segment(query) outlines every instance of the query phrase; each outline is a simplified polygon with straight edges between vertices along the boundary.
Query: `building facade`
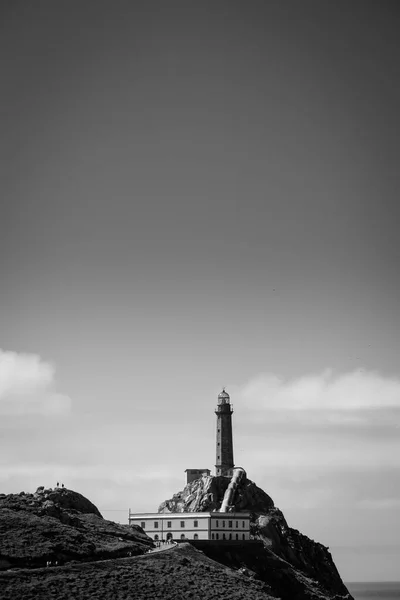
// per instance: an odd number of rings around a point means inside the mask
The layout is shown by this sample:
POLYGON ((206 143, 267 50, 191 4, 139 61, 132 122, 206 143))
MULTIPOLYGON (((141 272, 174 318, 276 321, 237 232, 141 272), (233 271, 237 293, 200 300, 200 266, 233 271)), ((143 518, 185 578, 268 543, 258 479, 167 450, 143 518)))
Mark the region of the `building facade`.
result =
POLYGON ((245 541, 250 539, 250 513, 240 512, 221 513, 217 512, 177 513, 133 513, 129 512, 129 525, 139 525, 145 532, 150 537, 155 541, 182 540, 186 539, 190 540, 245 541))
POLYGON ((203 476, 210 476, 211 472, 209 469, 186 469, 185 472, 185 485, 192 482, 193 481, 198 479, 203 476))
POLYGON ((217 416, 216 447, 216 476, 227 476, 232 477, 234 464, 233 455, 232 412, 233 414, 233 408, 230 403, 230 396, 224 389, 218 396, 217 409, 214 411, 217 416))

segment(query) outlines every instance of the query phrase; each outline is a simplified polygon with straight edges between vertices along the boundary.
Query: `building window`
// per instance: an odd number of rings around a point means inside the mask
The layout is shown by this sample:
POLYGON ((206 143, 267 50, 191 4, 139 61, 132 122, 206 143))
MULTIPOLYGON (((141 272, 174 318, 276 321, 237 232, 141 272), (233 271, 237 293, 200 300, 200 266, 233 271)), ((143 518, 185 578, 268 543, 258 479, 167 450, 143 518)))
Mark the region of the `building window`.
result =
POLYGON ((157 533, 154 537, 154 540, 157 541, 159 540, 159 537, 157 533))
POLYGON ((181 534, 180 539, 183 540, 185 539, 185 534, 181 534))
POLYGON ((198 540, 198 534, 196 534, 198 533, 194 534, 194 539, 193 537, 194 540, 198 540))
POLYGON ((181 521, 180 523, 180 527, 183 528, 185 527, 185 521, 181 521))
POLYGON ((158 528, 159 523, 158 522, 154 522, 154 528, 158 528))
POLYGON ((212 539, 214 539, 215 535, 214 537, 214 533, 212 533, 212 537, 211 535, 212 539))
POLYGON ((216 534, 216 538, 218 541, 219 537, 219 535, 217 532, 216 534))
POLYGON ((245 521, 242 521, 242 527, 245 528, 245 521))
POLYGON ((224 529, 225 525, 225 520, 223 520, 222 522, 222 526, 224 529))
POLYGON ((141 522, 141 528, 144 529, 146 524, 145 522, 141 522))
POLYGON ((216 525, 217 529, 219 526, 219 522, 220 521, 216 520, 216 525))
POLYGON ((236 528, 238 528, 239 524, 238 526, 238 521, 236 521, 236 528))
POLYGON ((220 456, 216 457, 219 459, 220 459, 220 456))
POLYGON ((240 539, 239 538, 239 534, 236 534, 236 540, 240 539))
POLYGON ((168 540, 172 539, 172 533, 170 532, 168 533, 167 534, 166 539, 168 540))
POLYGON ((218 441, 217 445, 220 446, 220 443, 218 441))
POLYGON ((196 519, 194 522, 194 527, 198 527, 198 522, 196 519))
POLYGON ((228 525, 228 527, 232 528, 233 525, 231 520, 230 522, 229 520, 228 525))
POLYGON ((171 521, 168 521, 167 524, 167 528, 171 528, 172 524, 171 521))
POLYGON ((216 430, 219 432, 217 433, 220 433, 220 429, 216 430))
POLYGON ((223 533, 223 538, 225 541, 226 538, 225 533, 223 533))
POLYGON ((242 537, 243 540, 245 540, 245 534, 243 534, 242 537))
POLYGON ((232 535, 230 532, 229 536, 229 540, 232 540, 232 535))

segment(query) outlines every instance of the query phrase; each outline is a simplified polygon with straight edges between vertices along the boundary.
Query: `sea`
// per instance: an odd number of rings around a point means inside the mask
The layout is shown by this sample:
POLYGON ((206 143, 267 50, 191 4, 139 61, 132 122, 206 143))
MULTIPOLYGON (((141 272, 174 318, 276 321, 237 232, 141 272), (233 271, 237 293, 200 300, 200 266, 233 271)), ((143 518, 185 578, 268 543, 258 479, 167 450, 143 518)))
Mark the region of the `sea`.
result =
POLYGON ((349 591, 356 600, 400 600, 400 582, 352 582, 345 584, 349 591))

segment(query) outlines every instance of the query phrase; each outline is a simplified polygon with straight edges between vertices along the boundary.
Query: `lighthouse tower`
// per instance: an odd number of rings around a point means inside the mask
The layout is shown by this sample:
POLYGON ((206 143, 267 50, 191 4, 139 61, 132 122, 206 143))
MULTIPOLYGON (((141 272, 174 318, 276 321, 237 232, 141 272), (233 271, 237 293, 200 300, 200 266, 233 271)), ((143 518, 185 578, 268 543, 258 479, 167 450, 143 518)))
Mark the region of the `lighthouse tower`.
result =
POLYGON ((218 403, 215 412, 217 416, 216 449, 216 476, 232 476, 234 464, 233 455, 232 417, 233 409, 230 403, 230 396, 224 389, 218 396, 218 403))

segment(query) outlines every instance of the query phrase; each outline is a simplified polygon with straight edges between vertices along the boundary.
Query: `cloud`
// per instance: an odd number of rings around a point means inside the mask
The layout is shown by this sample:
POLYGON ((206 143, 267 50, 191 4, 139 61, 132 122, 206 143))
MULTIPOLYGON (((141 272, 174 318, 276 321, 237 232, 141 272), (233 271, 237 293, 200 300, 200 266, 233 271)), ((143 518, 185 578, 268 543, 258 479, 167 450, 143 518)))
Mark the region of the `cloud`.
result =
POLYGON ((0 415, 10 415, 39 414, 48 416, 65 414, 69 412, 71 404, 70 397, 59 393, 55 390, 55 369, 52 364, 41 359, 40 355, 0 350, 0 415))
POLYGON ((241 453, 241 462, 251 465, 252 470, 260 474, 267 472, 276 475, 290 474, 290 476, 297 471, 307 470, 323 472, 341 470, 358 472, 361 470, 378 471, 385 468, 400 468, 400 442, 395 440, 369 440, 355 436, 352 438, 330 435, 326 432, 319 434, 311 434, 306 430, 294 436, 282 434, 281 438, 266 437, 264 441, 256 440, 251 448, 247 449, 241 453))
POLYGON ((361 411, 383 409, 400 409, 400 380, 396 378, 384 377, 378 373, 361 370, 343 374, 335 374, 332 370, 328 369, 320 374, 303 376, 292 380, 285 380, 272 374, 262 374, 251 380, 239 389, 239 397, 244 404, 256 410, 274 411, 309 412, 332 412, 332 419, 335 420, 335 412, 338 420, 357 420, 355 413, 361 411))
POLYGON ((12 465, 0 464, 0 481, 4 481, 13 476, 19 476, 24 477, 33 476, 39 479, 42 477, 49 479, 54 479, 56 475, 66 480, 71 479, 96 480, 105 479, 119 485, 133 484, 134 482, 170 480, 177 476, 172 469, 167 467, 163 470, 159 469, 155 466, 153 470, 144 469, 138 468, 132 469, 129 464, 114 464, 109 468, 105 469, 103 465, 85 465, 54 463, 47 464, 35 462, 33 463, 21 463, 12 465))
MULTIPOLYGON (((23 490, 33 492, 40 484, 49 487, 54 487, 57 481, 64 483, 66 487, 77 490, 97 505, 101 511, 105 508, 125 509, 127 515, 129 506, 135 506, 135 511, 157 510, 158 505, 164 500, 171 497, 177 491, 183 489, 183 477, 178 475, 179 470, 168 467, 161 471, 157 465, 150 466, 151 472, 140 466, 136 467, 129 463, 122 463, 116 459, 114 465, 105 468, 104 465, 81 465, 73 463, 65 464, 58 462, 47 464, 41 462, 21 463, 12 465, 0 463, 0 478, 1 490, 6 493, 23 490)), ((120 519, 121 515, 115 513, 114 518, 120 519)), ((112 518, 111 513, 107 512, 107 518, 112 518)))
POLYGON ((393 498, 368 498, 361 500, 358 504, 358 508, 361 508, 375 510, 381 510, 400 509, 400 498, 397 497, 393 498))
POLYGON ((240 421, 236 423, 236 437, 235 458, 239 464, 251 465, 254 479, 263 481, 267 474, 277 479, 292 478, 297 472, 303 475, 342 472, 360 473, 366 471, 375 475, 385 468, 400 468, 400 381, 393 377, 387 377, 375 372, 359 371, 338 374, 330 370, 326 370, 319 374, 313 374, 291 379, 280 378, 273 374, 261 374, 230 392, 238 411, 240 406, 240 421))

